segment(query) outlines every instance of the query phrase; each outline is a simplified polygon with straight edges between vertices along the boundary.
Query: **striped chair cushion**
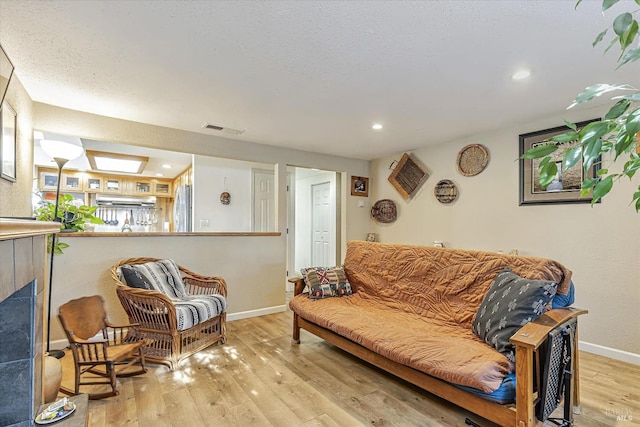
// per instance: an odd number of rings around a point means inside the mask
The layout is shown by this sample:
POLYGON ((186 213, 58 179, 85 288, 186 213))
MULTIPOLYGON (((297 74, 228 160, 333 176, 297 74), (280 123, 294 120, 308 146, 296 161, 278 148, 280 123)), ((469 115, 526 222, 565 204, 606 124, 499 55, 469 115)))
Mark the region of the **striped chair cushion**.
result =
POLYGON ((132 265, 125 265, 121 266, 121 271, 124 275, 126 281, 129 286, 159 291, 171 298, 176 298, 180 299, 188 295, 179 270, 177 264, 172 260, 167 259, 147 263, 132 265))
POLYGON ((208 295, 186 296, 178 300, 174 300, 178 324, 177 327, 178 330, 185 330, 190 328, 209 319, 217 316, 223 313, 226 309, 227 303, 224 296, 215 294, 217 295, 208 295))

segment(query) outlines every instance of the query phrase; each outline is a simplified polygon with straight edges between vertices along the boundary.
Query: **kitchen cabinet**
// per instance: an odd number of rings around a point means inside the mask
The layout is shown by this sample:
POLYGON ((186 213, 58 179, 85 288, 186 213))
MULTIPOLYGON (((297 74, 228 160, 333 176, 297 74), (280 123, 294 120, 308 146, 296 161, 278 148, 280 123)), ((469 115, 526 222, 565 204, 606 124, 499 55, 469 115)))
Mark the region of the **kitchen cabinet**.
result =
MULTIPOLYGON (((60 190, 66 192, 103 193, 136 196, 154 196, 168 198, 173 197, 173 185, 171 179, 155 179, 144 177, 102 174, 98 173, 62 170, 60 190)), ((38 177, 38 189, 47 192, 56 191, 58 176, 58 170, 51 168, 39 168, 37 169, 38 177)))
POLYGON ((104 191, 103 190, 103 178, 98 176, 87 176, 85 188, 85 191, 88 192, 95 193, 104 191))
POLYGON ((130 193, 134 195, 152 195, 153 191, 152 190, 152 180, 146 180, 134 178, 134 179, 130 180, 129 186, 128 188, 130 193))
POLYGON ((162 181, 155 179, 153 181, 153 195, 160 197, 172 197, 172 185, 170 181, 162 181))
MULTIPOLYGON (((84 192, 84 178, 81 172, 63 172, 61 175, 61 180, 60 187, 61 191, 76 192, 84 192)), ((58 171, 53 169, 44 169, 39 171, 38 179, 40 189, 44 191, 56 191, 58 183, 58 171)))
POLYGON ((110 193, 119 194, 123 193, 124 183, 123 179, 119 177, 105 177, 104 184, 103 193, 110 193))

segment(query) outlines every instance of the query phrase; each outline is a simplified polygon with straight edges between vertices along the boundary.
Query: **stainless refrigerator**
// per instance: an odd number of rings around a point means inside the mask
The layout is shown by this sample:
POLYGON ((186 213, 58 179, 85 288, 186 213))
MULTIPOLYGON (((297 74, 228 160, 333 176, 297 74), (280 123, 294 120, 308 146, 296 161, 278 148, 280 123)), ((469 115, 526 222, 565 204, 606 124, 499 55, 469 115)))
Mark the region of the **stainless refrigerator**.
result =
POLYGON ((192 193, 190 185, 181 185, 176 188, 175 194, 173 218, 174 220, 174 231, 179 232, 192 232, 192 193))

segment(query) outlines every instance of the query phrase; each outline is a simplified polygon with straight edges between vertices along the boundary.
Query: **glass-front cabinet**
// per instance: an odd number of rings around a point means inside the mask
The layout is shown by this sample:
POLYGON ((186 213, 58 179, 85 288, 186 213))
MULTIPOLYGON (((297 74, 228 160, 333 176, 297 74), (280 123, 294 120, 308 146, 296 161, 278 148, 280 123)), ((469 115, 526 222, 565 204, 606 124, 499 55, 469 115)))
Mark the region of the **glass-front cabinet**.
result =
POLYGON ((88 176, 86 182, 85 191, 90 192, 102 192, 103 186, 103 179, 100 177, 96 177, 88 176))
POLYGON ((118 177, 106 177, 104 180, 104 185, 103 192, 108 193, 118 193, 116 194, 122 193, 124 185, 123 184, 123 179, 118 177))
POLYGON ((170 181, 165 181, 153 180, 154 188, 153 192, 155 196, 166 197, 171 197, 172 193, 172 186, 170 181))

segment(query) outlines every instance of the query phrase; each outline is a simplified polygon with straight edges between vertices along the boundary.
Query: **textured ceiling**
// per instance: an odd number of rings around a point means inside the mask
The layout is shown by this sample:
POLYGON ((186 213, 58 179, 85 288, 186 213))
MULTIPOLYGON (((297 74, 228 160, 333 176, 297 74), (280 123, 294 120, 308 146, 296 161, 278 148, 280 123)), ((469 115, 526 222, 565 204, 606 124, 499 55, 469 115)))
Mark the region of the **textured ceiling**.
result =
POLYGON ((583 2, 576 12, 573 1, 420 1, 416 2, 334 1, 235 1, 0 1, 0 41, 16 67, 16 73, 34 101, 134 121, 211 134, 217 134, 201 128, 205 122, 245 130, 244 134, 227 138, 358 158, 369 159, 557 114, 560 124, 566 107, 581 89, 596 82, 626 82, 640 84, 637 63, 615 72, 615 51, 603 56, 602 47, 592 48, 591 41, 614 19, 620 4, 603 16, 597 2, 583 2), (513 82, 508 76, 522 65, 532 68, 534 74, 527 81, 513 82), (370 129, 375 120, 384 123, 384 130, 376 133, 370 129))

